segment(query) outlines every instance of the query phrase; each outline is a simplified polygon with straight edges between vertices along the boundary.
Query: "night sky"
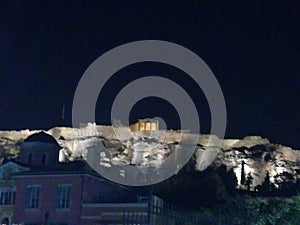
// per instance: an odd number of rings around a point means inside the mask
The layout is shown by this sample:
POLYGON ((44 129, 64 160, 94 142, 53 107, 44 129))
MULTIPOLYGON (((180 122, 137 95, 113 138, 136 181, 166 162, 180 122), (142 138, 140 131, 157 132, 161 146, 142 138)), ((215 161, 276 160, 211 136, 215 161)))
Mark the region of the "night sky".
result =
MULTIPOLYGON (((299 17, 300 5, 298 1, 287 1, 264 3, 257 1, 233 1, 230 5, 208 1, 195 1, 178 5, 171 1, 132 1, 126 4, 121 1, 7 1, 0 1, 0 129, 32 129, 39 128, 48 129, 55 126, 66 125, 71 126, 71 119, 73 96, 78 83, 84 72, 95 59, 110 49, 129 42, 149 39, 170 41, 181 45, 193 51, 203 59, 216 76, 223 91, 227 107, 227 125, 226 138, 239 138, 249 135, 260 135, 274 142, 300 149, 300 115, 299 110, 300 66, 299 61, 300 49, 299 45, 300 29, 299 17), (65 103, 65 119, 62 121, 62 107, 65 103)), ((170 78, 182 86, 193 99, 200 114, 201 132, 208 133, 210 129, 210 116, 207 102, 200 88, 183 72, 168 65, 148 62, 131 65, 119 71, 112 77, 99 95, 96 113, 96 122, 102 124, 110 124, 110 107, 117 93, 127 84, 139 77, 146 75, 159 75, 170 78)), ((159 116, 165 119, 169 128, 178 129, 179 118, 174 108, 166 101, 156 98, 148 98, 137 103, 132 110, 129 122, 133 122, 138 118, 159 116)))

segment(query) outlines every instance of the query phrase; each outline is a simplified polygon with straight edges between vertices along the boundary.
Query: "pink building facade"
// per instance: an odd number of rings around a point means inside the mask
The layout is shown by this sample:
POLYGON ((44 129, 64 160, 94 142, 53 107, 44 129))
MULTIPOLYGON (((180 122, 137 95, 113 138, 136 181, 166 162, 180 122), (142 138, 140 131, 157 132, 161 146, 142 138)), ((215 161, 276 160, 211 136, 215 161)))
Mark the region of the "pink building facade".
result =
MULTIPOLYGON (((103 178, 98 174, 84 161, 78 161, 63 163, 58 161, 60 146, 53 137, 43 132, 29 136, 20 146, 20 150, 19 163, 30 167, 30 170, 15 173, 13 177, 14 179, 16 192, 15 199, 15 203, 13 207, 13 216, 11 224, 34 225, 40 225, 44 224, 53 225, 75 225, 104 224, 95 222, 101 214, 101 210, 107 210, 97 204, 113 204, 116 206, 131 202, 136 202, 136 193, 124 186, 114 183, 103 178)), ((135 207, 129 207, 129 210, 135 210, 135 207)), ((114 207, 114 211, 119 207, 114 207)), ((124 210, 121 206, 120 210, 124 210)))
MULTIPOLYGON (((95 218, 99 218, 101 211, 100 203, 105 204, 115 204, 115 206, 120 202, 134 202, 136 197, 135 193, 124 187, 103 179, 91 171, 86 170, 78 171, 68 171, 67 167, 72 167, 77 168, 85 164, 84 162, 77 162, 64 165, 66 171, 47 171, 43 172, 39 171, 34 171, 22 172, 15 175, 17 189, 15 202, 13 223, 18 224, 28 224, 32 225, 43 224, 57 224, 80 225, 95 224, 95 218), (92 205, 95 207, 90 207, 92 205)), ((133 211, 136 208, 131 207, 133 211)))

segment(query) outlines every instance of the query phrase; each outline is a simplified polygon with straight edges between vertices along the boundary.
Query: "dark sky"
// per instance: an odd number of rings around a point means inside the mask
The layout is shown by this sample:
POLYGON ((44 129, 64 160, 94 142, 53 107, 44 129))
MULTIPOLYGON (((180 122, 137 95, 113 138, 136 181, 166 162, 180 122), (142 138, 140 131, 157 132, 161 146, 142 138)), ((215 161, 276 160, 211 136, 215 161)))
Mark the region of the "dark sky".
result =
MULTIPOLYGON (((212 70, 217 78, 223 91, 227 106, 228 118, 226 138, 238 138, 248 135, 260 135, 268 138, 272 141, 300 149, 299 79, 300 69, 299 59, 300 51, 299 45, 300 29, 299 17, 300 5, 298 1, 273 1, 268 4, 257 1, 234 1, 230 4, 226 4, 208 1, 194 1, 177 5, 172 1, 133 1, 129 4, 121 1, 12 1, 0 1, 0 129, 50 128, 59 125, 71 125, 71 116, 73 96, 77 85, 86 68, 99 56, 114 47, 133 41, 151 39, 170 41, 188 48, 200 56, 212 70), (61 120, 62 104, 66 105, 65 121, 61 120)), ((96 118, 98 123, 110 125, 110 108, 115 96, 125 85, 144 74, 154 75, 161 74, 166 77, 171 77, 184 88, 192 97, 200 113, 201 132, 208 133, 210 128, 210 118, 208 106, 202 92, 183 72, 169 66, 157 63, 143 63, 129 66, 116 73, 101 92, 97 102, 96 118)), ((169 128, 178 128, 178 116, 174 108, 162 99, 150 98, 141 101, 134 106, 130 118, 131 122, 141 117, 162 116, 166 121, 169 128)))

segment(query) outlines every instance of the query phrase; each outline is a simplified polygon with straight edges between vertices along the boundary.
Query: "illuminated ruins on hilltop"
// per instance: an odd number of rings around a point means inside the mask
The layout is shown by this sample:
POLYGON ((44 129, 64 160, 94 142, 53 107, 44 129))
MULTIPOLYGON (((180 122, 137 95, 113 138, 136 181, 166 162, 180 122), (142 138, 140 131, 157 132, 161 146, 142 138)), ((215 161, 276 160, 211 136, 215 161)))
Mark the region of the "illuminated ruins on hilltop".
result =
POLYGON ((130 128, 132 132, 139 131, 147 130, 151 131, 155 131, 159 129, 159 121, 155 119, 146 118, 144 119, 140 119, 134 124, 130 125, 130 128))

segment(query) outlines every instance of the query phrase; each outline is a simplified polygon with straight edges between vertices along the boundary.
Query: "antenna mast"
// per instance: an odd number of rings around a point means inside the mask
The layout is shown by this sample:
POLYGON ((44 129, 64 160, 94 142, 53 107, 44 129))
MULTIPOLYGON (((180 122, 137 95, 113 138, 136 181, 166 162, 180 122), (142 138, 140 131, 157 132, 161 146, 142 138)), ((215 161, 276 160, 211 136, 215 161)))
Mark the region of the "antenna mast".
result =
POLYGON ((66 119, 65 118, 65 104, 64 102, 62 109, 62 120, 66 119))

